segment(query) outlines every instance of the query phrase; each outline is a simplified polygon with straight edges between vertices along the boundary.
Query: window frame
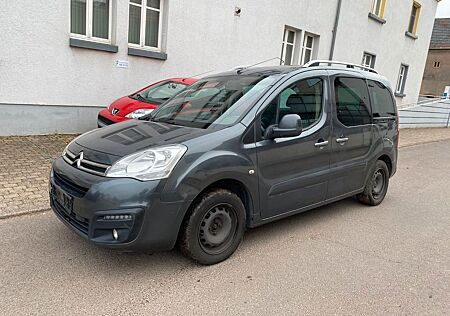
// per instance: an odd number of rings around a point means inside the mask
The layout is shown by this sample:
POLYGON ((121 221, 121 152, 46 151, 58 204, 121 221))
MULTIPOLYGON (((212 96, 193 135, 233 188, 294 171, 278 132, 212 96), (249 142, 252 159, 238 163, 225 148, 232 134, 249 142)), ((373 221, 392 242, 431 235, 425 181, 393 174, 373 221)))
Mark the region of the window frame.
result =
POLYGON ((148 6, 151 0, 140 0, 142 1, 140 5, 135 3, 128 0, 128 18, 127 23, 128 21, 127 29, 129 32, 130 18, 130 13, 129 9, 130 5, 133 5, 141 8, 141 12, 140 35, 139 44, 131 43, 130 44, 128 36, 127 37, 128 48, 133 48, 158 52, 162 52, 162 35, 163 19, 165 0, 160 0, 160 7, 159 9, 148 6), (149 46, 145 45, 146 27, 146 21, 147 17, 146 15, 147 9, 154 11, 159 12, 158 31, 158 47, 149 46))
MULTIPOLYGON (((96 37, 92 35, 93 31, 93 6, 94 0, 86 0, 86 35, 76 33, 72 33, 71 27, 71 23, 69 23, 70 33, 70 37, 76 39, 87 40, 100 43, 111 44, 112 32, 112 4, 113 0, 109 0, 108 11, 108 37, 107 39, 96 37)), ((71 13, 70 16, 71 19, 71 13)))
POLYGON ((401 97, 405 96, 404 90, 405 91, 406 82, 409 70, 409 65, 403 64, 403 62, 400 66, 400 67, 396 84, 395 89, 395 95, 399 97, 401 97), (401 71, 404 70, 404 72, 401 71), (401 77, 401 81, 400 79, 401 77))
POLYGON ((284 65, 286 65, 286 45, 291 45, 292 47, 292 54, 291 59, 289 65, 293 65, 294 63, 294 58, 295 48, 297 41, 297 35, 298 37, 297 30, 296 30, 292 28, 285 26, 284 29, 282 44, 281 59, 284 65), (294 34, 294 39, 292 43, 288 42, 288 38, 287 33, 289 32, 293 32, 294 34))
MULTIPOLYGON (((265 101, 263 106, 259 108, 255 125, 260 130, 262 122, 261 123, 261 118, 265 111, 271 106, 272 102, 278 98, 276 112, 276 124, 279 124, 280 114, 280 101, 279 97, 287 89, 301 81, 313 79, 319 79, 322 85, 322 89, 321 104, 320 115, 314 123, 310 125, 305 128, 303 128, 302 133, 299 137, 302 137, 308 134, 308 133, 304 135, 303 133, 308 131, 315 130, 320 123, 324 121, 326 112, 326 106, 327 84, 327 78, 321 75, 317 75, 315 76, 304 77, 298 78, 291 78, 291 80, 287 81, 274 92, 274 96, 269 98, 265 101)), ((263 135, 259 135, 259 131, 257 134, 257 139, 261 140, 265 140, 263 135)))
POLYGON ((389 118, 389 119, 397 116, 398 110, 397 110, 395 98, 393 97, 392 90, 382 82, 378 80, 374 79, 366 79, 367 86, 369 91, 370 104, 371 110, 372 120, 383 119, 389 118), (393 108, 393 109, 396 114, 396 115, 379 116, 375 117, 374 114, 375 110, 374 109, 375 104, 373 99, 373 95, 371 91, 370 82, 374 82, 382 85, 384 89, 388 92, 390 101, 391 101, 393 108))
POLYGON ((376 55, 371 53, 365 52, 363 52, 362 66, 374 69, 376 60, 376 55), (370 65, 368 65, 365 63, 366 59, 366 57, 370 57, 370 65))
POLYGON ((332 83, 332 87, 333 97, 332 95, 334 106, 334 113, 336 121, 346 128, 352 128, 371 125, 373 124, 373 110, 372 108, 370 92, 368 84, 367 79, 363 77, 347 75, 338 75, 333 78, 332 83), (336 83, 339 79, 349 79, 360 80, 364 81, 367 92, 368 110, 370 117, 370 123, 365 124, 351 125, 347 125, 342 122, 339 118, 338 113, 338 101, 336 95, 337 94, 336 83))
POLYGON ((370 12, 374 15, 382 19, 384 19, 385 9, 386 4, 386 0, 373 0, 371 10, 370 12), (379 12, 376 11, 378 2, 380 4, 379 8, 379 12))
POLYGON ((417 35, 418 24, 419 22, 422 5, 418 2, 417 1, 413 1, 412 7, 411 10, 409 17, 408 23, 407 32, 415 36, 417 35), (414 8, 415 10, 416 8, 416 14, 414 18, 414 22, 412 30, 410 29, 412 16, 414 8))
POLYGON ((305 33, 304 36, 301 51, 301 60, 300 65, 304 65, 305 64, 305 60, 306 50, 309 50, 311 53, 311 58, 308 62, 314 59, 313 58, 315 36, 312 35, 308 33, 305 33), (312 40, 310 49, 308 46, 307 48, 307 40, 309 36, 312 40))

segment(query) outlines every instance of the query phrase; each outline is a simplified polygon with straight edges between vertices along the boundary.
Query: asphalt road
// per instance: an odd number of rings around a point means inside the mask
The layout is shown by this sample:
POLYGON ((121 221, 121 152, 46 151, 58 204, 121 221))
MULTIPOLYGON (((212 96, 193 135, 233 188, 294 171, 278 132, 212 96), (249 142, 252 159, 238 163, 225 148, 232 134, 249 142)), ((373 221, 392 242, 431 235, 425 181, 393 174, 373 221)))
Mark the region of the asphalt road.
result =
POLYGON ((0 220, 0 314, 10 315, 33 314, 61 315, 66 314, 144 315, 181 314, 297 314, 428 314, 433 315, 448 314, 450 310, 450 165, 450 141, 401 148, 398 173, 392 180, 388 195, 382 205, 374 208, 363 206, 350 199, 255 229, 247 232, 243 243, 234 256, 221 264, 208 267, 198 266, 185 259, 175 251, 151 255, 145 254, 126 254, 98 248, 87 243, 71 232, 49 212, 33 215, 0 220))

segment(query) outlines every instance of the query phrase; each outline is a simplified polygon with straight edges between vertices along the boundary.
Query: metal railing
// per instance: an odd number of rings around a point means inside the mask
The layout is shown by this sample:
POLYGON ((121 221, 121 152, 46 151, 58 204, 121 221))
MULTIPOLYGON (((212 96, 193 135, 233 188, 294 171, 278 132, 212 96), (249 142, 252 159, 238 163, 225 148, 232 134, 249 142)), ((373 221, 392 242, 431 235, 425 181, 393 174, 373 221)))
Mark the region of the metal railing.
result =
POLYGON ((402 107, 399 110, 400 126, 405 127, 417 126, 444 127, 448 128, 450 124, 450 100, 444 100, 440 99, 438 100, 426 100, 416 103, 412 106, 406 108, 402 107))

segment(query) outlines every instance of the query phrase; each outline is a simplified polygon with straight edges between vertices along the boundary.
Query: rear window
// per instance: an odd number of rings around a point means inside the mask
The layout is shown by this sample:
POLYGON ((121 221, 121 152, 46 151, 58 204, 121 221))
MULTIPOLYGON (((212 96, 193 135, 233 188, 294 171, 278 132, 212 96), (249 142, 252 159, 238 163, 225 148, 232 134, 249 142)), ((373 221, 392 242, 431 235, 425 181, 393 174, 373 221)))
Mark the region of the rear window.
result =
POLYGON ((353 126, 371 124, 372 120, 370 112, 369 94, 365 79, 353 78, 337 78, 334 84, 335 88, 336 108, 338 120, 343 124, 347 126, 353 126))
POLYGON ((374 117, 383 117, 394 116, 396 115, 395 106, 390 91, 381 83, 376 81, 368 80, 369 91, 372 103, 372 109, 374 117))

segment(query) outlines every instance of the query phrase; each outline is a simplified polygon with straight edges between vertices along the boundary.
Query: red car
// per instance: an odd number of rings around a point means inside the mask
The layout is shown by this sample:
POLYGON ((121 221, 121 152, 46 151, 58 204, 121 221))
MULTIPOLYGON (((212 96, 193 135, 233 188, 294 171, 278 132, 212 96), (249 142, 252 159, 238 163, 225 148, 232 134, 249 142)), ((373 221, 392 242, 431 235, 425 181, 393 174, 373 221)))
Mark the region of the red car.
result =
POLYGON ((136 119, 151 112, 164 102, 181 90, 197 81, 197 79, 191 78, 171 78, 169 79, 163 80, 150 85, 130 95, 118 99, 112 103, 105 109, 98 114, 97 126, 101 127, 131 119, 136 119))

